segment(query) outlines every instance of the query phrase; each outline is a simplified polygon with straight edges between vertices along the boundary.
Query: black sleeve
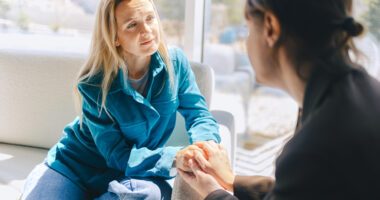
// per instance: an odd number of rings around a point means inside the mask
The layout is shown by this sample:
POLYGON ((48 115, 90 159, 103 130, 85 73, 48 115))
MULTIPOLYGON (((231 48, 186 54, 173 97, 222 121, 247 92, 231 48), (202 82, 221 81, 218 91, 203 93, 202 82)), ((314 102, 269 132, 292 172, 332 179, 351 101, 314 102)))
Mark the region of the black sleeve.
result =
POLYGON ((209 194, 205 199, 206 200, 238 200, 238 198, 232 195, 226 191, 221 189, 219 190, 217 190, 209 194))
POLYGON ((252 200, 259 200, 264 198, 268 192, 270 192, 273 188, 275 183, 273 178, 264 176, 236 176, 233 184, 234 190, 234 194, 238 199, 243 200, 247 199, 252 200))

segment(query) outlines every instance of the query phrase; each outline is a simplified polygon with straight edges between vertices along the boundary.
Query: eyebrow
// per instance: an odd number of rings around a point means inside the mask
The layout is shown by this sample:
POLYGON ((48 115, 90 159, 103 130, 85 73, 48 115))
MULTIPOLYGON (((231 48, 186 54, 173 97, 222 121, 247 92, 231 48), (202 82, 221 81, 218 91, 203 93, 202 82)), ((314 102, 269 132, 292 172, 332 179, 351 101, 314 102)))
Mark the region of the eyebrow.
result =
MULTIPOLYGON (((127 23, 133 20, 137 19, 137 17, 129 17, 131 18, 127 18, 125 21, 124 19, 124 23, 127 23)), ((147 15, 151 14, 155 15, 155 12, 153 11, 148 11, 143 14, 147 15)))

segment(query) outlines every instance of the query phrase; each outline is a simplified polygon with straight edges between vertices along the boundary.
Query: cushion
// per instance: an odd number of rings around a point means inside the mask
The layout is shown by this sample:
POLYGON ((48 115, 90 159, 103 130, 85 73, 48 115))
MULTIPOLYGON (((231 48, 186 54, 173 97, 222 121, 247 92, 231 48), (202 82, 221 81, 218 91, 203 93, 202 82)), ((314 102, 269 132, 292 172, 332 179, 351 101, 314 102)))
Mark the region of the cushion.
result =
POLYGON ((20 195, 22 191, 25 180, 30 172, 35 166, 43 161, 47 153, 47 149, 36 148, 23 146, 0 143, 0 191, 2 199, 17 199, 20 195))

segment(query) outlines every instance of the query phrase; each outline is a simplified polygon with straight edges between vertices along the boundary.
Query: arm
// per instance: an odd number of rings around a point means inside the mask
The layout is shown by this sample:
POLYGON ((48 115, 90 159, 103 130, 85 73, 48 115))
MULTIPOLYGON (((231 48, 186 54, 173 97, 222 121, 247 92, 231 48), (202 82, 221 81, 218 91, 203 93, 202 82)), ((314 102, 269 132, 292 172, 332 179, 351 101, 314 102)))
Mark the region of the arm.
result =
POLYGON ((201 141, 213 140, 217 143, 220 143, 220 138, 217 124, 215 120, 208 110, 204 97, 201 94, 198 87, 192 70, 188 61, 181 51, 177 50, 176 53, 176 61, 174 64, 178 70, 178 91, 179 105, 178 110, 185 119, 186 123, 186 128, 190 137, 190 143, 201 141))
POLYGON ((226 191, 221 189, 214 191, 207 196, 206 196, 205 200, 237 200, 239 199, 226 191))
POLYGON ((136 148, 132 142, 125 139, 116 121, 114 121, 110 115, 105 112, 105 110, 100 111, 99 98, 99 88, 82 84, 78 88, 82 95, 83 99, 82 109, 83 115, 83 129, 87 129, 91 134, 97 149, 105 160, 108 167, 124 172, 126 176, 132 175, 141 177, 152 176, 171 177, 170 171, 176 152, 182 147, 166 147, 153 150, 146 148, 136 148))
POLYGON ((273 189, 274 181, 272 178, 260 176, 235 176, 235 180, 233 185, 234 191, 234 196, 226 191, 221 189, 214 191, 207 196, 205 200, 215 200, 219 199, 224 200, 230 200, 245 199, 258 200, 263 199, 268 192, 273 189))
POLYGON ((235 176, 235 179, 233 185, 234 191, 234 195, 240 199, 263 199, 266 194, 273 189, 274 185, 274 179, 270 177, 260 176, 235 176))
POLYGON ((210 143, 206 142, 199 142, 195 144, 200 147, 204 151, 207 156, 206 158, 200 154, 196 152, 195 159, 203 171, 213 176, 218 182, 222 186, 229 191, 233 191, 235 196, 240 199, 260 199, 264 197, 268 192, 272 190, 274 184, 274 180, 270 177, 258 176, 235 176, 232 172, 232 170, 229 164, 227 153, 224 148, 220 145, 210 143))

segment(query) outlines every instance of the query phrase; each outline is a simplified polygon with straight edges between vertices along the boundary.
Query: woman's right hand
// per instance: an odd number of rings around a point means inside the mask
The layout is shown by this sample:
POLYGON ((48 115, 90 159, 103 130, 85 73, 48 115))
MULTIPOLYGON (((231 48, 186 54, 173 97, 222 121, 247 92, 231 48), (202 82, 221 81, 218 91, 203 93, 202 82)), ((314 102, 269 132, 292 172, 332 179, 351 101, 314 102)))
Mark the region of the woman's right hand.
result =
POLYGON ((215 178, 221 186, 223 186, 226 190, 233 191, 233 184, 235 177, 232 171, 228 157, 228 153, 221 145, 216 143, 212 141, 205 142, 198 142, 194 144, 204 151, 206 155, 202 155, 199 151, 196 151, 194 157, 201 169, 215 178))
POLYGON ((191 169, 188 163, 188 162, 190 159, 194 159, 195 152, 197 152, 201 155, 204 155, 204 153, 202 149, 195 145, 190 145, 185 148, 177 152, 177 153, 175 157, 175 167, 183 171, 187 172, 191 172, 191 169))

